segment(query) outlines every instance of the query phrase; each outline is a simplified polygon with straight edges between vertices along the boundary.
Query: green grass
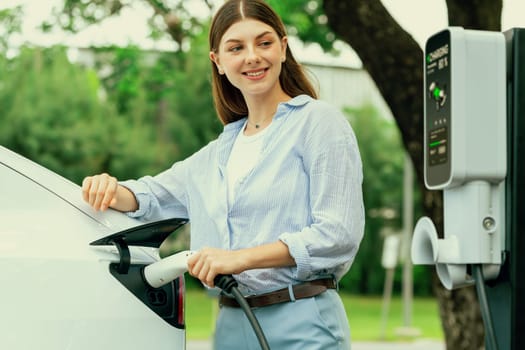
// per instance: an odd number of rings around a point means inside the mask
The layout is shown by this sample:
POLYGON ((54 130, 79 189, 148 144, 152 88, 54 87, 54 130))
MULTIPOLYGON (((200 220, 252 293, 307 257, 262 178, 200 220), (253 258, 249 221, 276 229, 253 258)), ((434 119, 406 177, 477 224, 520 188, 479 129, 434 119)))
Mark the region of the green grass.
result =
MULTIPOLYGON (((352 341, 372 341, 381 339, 383 302, 382 297, 357 296, 341 293, 351 327, 352 341)), ((188 289, 186 296, 186 315, 187 335, 188 339, 209 339, 212 335, 214 324, 214 319, 218 309, 216 298, 210 297, 205 291, 197 289, 188 289)), ((419 338, 436 339, 443 339, 443 335, 440 322, 436 300, 432 298, 414 298, 412 307, 413 311, 411 326, 419 331, 419 338)), ((403 306, 400 297, 393 297, 389 308, 388 319, 385 330, 385 341, 400 341, 412 339, 398 334, 399 329, 403 326, 403 306)))

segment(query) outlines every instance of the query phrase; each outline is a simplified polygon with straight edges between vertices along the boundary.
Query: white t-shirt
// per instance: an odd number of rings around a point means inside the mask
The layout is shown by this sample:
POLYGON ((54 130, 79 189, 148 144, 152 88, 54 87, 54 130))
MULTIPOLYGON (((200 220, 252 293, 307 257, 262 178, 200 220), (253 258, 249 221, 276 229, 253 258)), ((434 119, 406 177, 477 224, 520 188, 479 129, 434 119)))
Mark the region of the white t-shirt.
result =
POLYGON ((239 186, 252 170, 258 162, 260 158, 264 137, 270 125, 256 134, 249 136, 244 135, 244 131, 246 127, 246 122, 238 134, 232 149, 227 165, 228 189, 228 200, 229 204, 233 203, 235 196, 236 190, 239 186))

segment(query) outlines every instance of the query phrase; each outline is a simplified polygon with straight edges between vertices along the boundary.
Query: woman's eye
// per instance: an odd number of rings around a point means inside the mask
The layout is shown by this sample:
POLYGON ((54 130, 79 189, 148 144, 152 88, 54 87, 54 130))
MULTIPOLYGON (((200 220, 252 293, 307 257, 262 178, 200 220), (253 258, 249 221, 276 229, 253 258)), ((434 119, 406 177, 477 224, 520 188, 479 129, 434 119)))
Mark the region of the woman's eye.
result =
POLYGON ((242 46, 234 46, 228 49, 230 50, 228 51, 233 52, 237 52, 241 50, 242 48, 242 46))
POLYGON ((273 43, 270 41, 264 41, 260 43, 260 46, 266 47, 271 45, 273 43))

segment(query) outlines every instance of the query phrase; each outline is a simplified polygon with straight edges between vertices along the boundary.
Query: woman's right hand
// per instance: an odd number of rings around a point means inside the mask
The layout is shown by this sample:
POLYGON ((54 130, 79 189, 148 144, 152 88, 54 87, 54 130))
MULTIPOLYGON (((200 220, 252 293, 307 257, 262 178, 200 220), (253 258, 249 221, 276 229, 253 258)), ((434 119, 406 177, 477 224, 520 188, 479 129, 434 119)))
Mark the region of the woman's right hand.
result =
POLYGON ((84 179, 82 185, 82 191, 83 199, 88 203, 96 210, 104 211, 110 207, 119 211, 126 212, 136 211, 138 208, 138 203, 134 194, 127 188, 118 184, 118 180, 106 173, 97 175, 89 176, 84 179))
POLYGON ((85 177, 82 183, 82 191, 83 199, 88 203, 96 210, 106 210, 108 207, 117 205, 117 192, 119 187, 117 179, 106 173, 85 177))

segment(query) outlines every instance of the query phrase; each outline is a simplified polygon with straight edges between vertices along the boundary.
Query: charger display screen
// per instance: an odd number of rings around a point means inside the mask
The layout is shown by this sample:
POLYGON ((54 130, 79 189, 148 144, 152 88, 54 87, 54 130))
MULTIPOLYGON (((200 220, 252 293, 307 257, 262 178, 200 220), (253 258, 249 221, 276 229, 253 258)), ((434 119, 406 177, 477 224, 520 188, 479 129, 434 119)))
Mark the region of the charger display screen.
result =
POLYGON ((434 129, 429 132, 428 139, 428 149, 429 153, 428 160, 429 166, 432 166, 446 163, 447 161, 448 147, 447 142, 448 144, 448 132, 447 127, 439 127, 441 128, 434 129))
POLYGON ((451 163, 450 154, 451 140, 450 133, 452 88, 451 83, 451 50, 450 33, 447 29, 431 37, 426 43, 425 52, 425 84, 424 88, 425 108, 425 123, 426 181, 429 186, 438 186, 444 184, 450 179, 451 173, 451 163))

